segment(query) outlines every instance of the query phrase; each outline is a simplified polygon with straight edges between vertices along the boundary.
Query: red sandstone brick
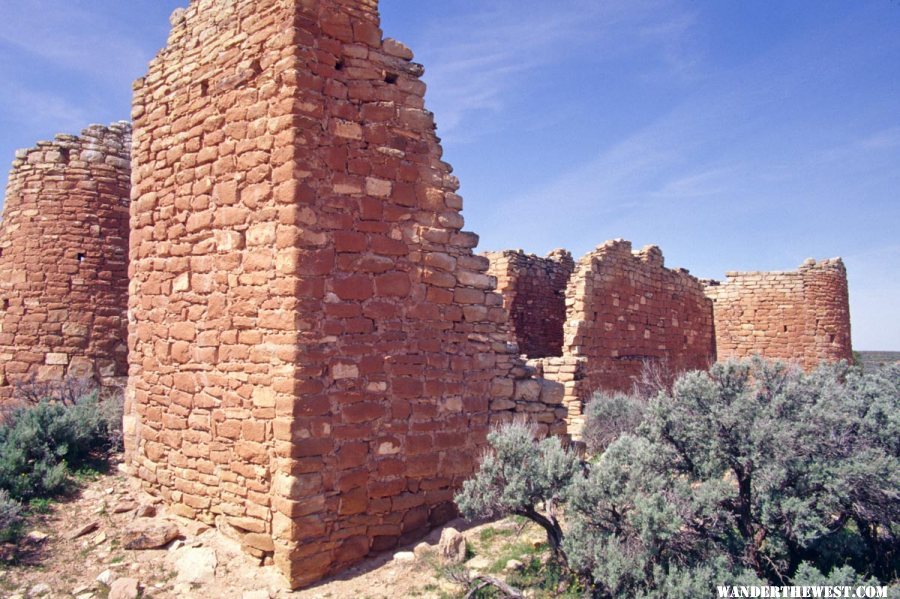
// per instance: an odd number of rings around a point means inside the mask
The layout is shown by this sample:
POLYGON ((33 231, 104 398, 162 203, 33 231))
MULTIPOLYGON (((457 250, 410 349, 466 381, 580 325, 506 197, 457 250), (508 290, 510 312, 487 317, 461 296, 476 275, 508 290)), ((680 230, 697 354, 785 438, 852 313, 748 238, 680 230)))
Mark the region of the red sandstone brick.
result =
POLYGON ((404 297, 409 294, 411 287, 409 275, 403 272, 396 272, 380 275, 375 278, 375 290, 377 295, 382 296, 404 297))
POLYGON ((366 276, 350 276, 340 279, 334 280, 332 284, 335 293, 343 300, 363 300, 367 299, 373 295, 373 283, 371 278, 366 276))

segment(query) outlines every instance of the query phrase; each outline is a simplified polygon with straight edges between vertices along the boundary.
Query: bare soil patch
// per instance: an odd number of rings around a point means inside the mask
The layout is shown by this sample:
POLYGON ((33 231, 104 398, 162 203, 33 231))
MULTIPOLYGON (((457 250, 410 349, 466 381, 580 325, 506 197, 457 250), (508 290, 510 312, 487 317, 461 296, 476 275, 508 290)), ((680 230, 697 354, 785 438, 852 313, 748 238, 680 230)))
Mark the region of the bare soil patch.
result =
MULTIPOLYGON (((396 599, 400 597, 449 598, 465 596, 466 588, 452 581, 461 573, 490 575, 513 583, 530 582, 536 587, 547 586, 542 570, 548 559, 542 531, 531 524, 510 519, 472 525, 458 519, 449 525, 460 529, 466 540, 466 563, 450 566, 438 556, 437 546, 442 530, 436 530, 420 543, 370 558, 337 576, 300 591, 291 591, 275 566, 260 567, 258 560, 241 552, 239 543, 214 529, 167 513, 157 500, 137 490, 113 462, 111 472, 83 482, 80 489, 67 499, 49 504, 45 513, 32 516, 19 542, 0 546, 0 597, 23 599, 32 597, 94 599, 107 599, 115 579, 137 579, 142 598, 220 598, 224 599, 345 598, 396 599), (127 532, 140 518, 140 522, 170 523, 177 527, 178 538, 156 549, 126 550, 127 532)), ((545 589, 532 588, 526 596, 548 597, 557 595, 545 589)))

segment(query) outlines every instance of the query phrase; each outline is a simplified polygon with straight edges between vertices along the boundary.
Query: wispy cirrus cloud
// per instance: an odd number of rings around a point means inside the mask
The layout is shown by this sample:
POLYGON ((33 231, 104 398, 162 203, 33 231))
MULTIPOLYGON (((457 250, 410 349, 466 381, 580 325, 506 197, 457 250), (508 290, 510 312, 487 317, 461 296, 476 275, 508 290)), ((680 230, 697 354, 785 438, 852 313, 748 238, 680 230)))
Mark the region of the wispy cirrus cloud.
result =
POLYGON ((426 80, 430 86, 429 105, 440 117, 441 135, 451 142, 468 141, 477 137, 479 128, 485 124, 479 117, 496 117, 519 95, 528 93, 529 82, 567 57, 581 61, 609 61, 640 48, 656 47, 658 56, 656 64, 648 66, 648 76, 660 76, 664 72, 672 76, 687 77, 696 61, 696 57, 690 57, 682 40, 693 21, 689 13, 671 8, 672 3, 662 0, 637 3, 620 0, 601 2, 579 0, 562 3, 547 3, 526 0, 514 3, 503 0, 489 0, 479 11, 436 24, 424 36, 417 49, 427 60, 426 80), (451 36, 446 35, 447 30, 459 33, 451 36))
POLYGON ((84 106, 76 104, 61 95, 36 90, 11 82, 4 86, 0 94, 0 111, 4 116, 4 120, 16 121, 22 126, 39 128, 51 122, 58 131, 76 133, 82 130, 88 124, 88 116, 84 106))
POLYGON ((734 181, 742 176, 739 165, 731 165, 704 169, 697 172, 685 173, 665 182, 658 190, 652 193, 653 197, 666 200, 674 200, 696 198, 723 194, 733 189, 734 181))
POLYGON ((885 129, 876 132, 862 139, 859 143, 863 148, 874 150, 890 149, 900 147, 900 126, 885 129))
POLYGON ((98 83, 116 86, 129 85, 131 80, 143 71, 151 55, 130 37, 121 24, 104 17, 103 13, 69 0, 31 0, 27 2, 5 2, 0 5, 0 42, 19 52, 25 53, 61 70, 82 73, 98 83))
MULTIPOLYGON (((884 190, 897 178, 897 170, 885 167, 900 147, 900 128, 875 126, 834 118, 844 107, 819 110, 821 94, 836 94, 847 88, 843 80, 872 60, 873 49, 866 47, 857 53, 837 52, 844 38, 853 39, 853 21, 825 27, 811 35, 782 40, 733 69, 719 66, 705 71, 697 83, 664 99, 671 109, 598 144, 598 151, 545 182, 519 192, 500 192, 488 225, 499 231, 487 239, 492 248, 510 246, 518 239, 543 239, 553 230, 570 239, 566 244, 576 252, 609 237, 644 235, 651 240, 705 238, 707 243, 727 243, 730 251, 762 242, 758 231, 766 226, 778 242, 759 246, 772 257, 780 251, 791 259, 798 245, 813 254, 819 246, 829 255, 840 253, 841 227, 860 226, 867 212, 845 210, 844 197, 866 202, 873 208, 897 212, 886 203, 884 190), (509 220, 510 213, 540 214, 540 219, 509 220)), ((686 25, 673 21, 658 28, 677 32, 668 38, 676 41, 686 25)), ((871 120, 883 123, 888 110, 871 110, 871 120)))

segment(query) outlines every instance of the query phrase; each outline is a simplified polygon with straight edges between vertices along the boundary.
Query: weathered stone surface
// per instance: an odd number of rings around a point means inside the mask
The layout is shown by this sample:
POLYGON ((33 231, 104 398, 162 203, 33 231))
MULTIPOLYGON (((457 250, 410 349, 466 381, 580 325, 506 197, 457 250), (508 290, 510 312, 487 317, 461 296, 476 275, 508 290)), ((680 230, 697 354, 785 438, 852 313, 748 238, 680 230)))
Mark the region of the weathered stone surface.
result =
POLYGON ((52 588, 49 584, 45 583, 39 583, 34 585, 30 588, 28 593, 29 597, 41 597, 49 594, 52 592, 52 588))
POLYGON ((49 538, 49 534, 37 530, 33 530, 26 534, 26 538, 32 541, 37 542, 42 542, 49 538))
POLYGON ((632 253, 630 241, 615 240, 605 243, 579 261, 567 290, 567 320, 564 330, 564 355, 583 356, 587 360, 585 373, 587 384, 592 390, 600 389, 630 391, 645 363, 662 365, 671 373, 707 368, 715 358, 711 302, 704 296, 702 283, 683 270, 666 269, 661 251, 654 245, 632 253))
POLYGON ((244 545, 265 552, 270 552, 274 551, 274 544, 271 536, 264 534, 249 533, 245 535, 242 540, 244 545))
POLYGON ((127 526, 122 535, 122 548, 135 550, 148 549, 155 549, 163 546, 176 539, 179 535, 178 527, 170 522, 161 520, 145 518, 137 518, 127 526))
POLYGON ((471 571, 476 572, 485 572, 492 564, 491 560, 489 557, 482 555, 478 555, 465 562, 466 567, 471 571))
POLYGON ((195 548, 185 547, 177 550, 174 555, 173 562, 177 575, 176 581, 182 583, 212 583, 215 579, 215 573, 218 562, 215 550, 211 548, 195 548))
POLYGON ((506 562, 504 569, 505 572, 515 572, 524 569, 524 564, 519 560, 515 559, 511 559, 506 562))
POLYGON ((393 557, 394 561, 403 563, 414 562, 416 559, 414 552, 406 551, 396 552, 393 557))
POLYGON ((157 515, 157 510, 155 506, 151 505, 140 505, 135 512, 135 518, 151 518, 157 515))
POLYGON ((76 539, 83 536, 98 530, 100 525, 99 521, 91 521, 75 529, 69 533, 68 537, 71 539, 76 539))
POLYGON ((115 580, 110 586, 108 597, 110 599, 137 599, 139 596, 139 581, 134 578, 123 577, 115 580))
POLYGON ((839 259, 819 261, 810 260, 793 272, 731 272, 724 283, 709 281, 705 292, 713 300, 717 354, 720 360, 743 358, 754 355, 796 362, 808 369, 815 368, 822 361, 852 360, 847 274, 843 262, 839 259))
POLYGON ((438 547, 438 553, 443 560, 450 564, 458 564, 465 561, 466 553, 466 546, 465 537, 457 530, 450 527, 445 527, 442 532, 438 547))
POLYGON ((11 397, 15 384, 33 379, 53 385, 67 375, 110 383, 127 374, 127 312, 131 126, 123 122, 107 126, 91 125, 78 136, 60 135, 54 140, 16 154, 8 180, 0 232, 0 401, 11 397))
POLYGON ((112 510, 112 513, 116 514, 121 513, 129 512, 138 508, 137 502, 131 501, 124 501, 115 505, 112 510))
POLYGON ((416 558, 420 560, 425 558, 435 552, 435 548, 428 543, 423 541, 415 545, 413 552, 416 558))

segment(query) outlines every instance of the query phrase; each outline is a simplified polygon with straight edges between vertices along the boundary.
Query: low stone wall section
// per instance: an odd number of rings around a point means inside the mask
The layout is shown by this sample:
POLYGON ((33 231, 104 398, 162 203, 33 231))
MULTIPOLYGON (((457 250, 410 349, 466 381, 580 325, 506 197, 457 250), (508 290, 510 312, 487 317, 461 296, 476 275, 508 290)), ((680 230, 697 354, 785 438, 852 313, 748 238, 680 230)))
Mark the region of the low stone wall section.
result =
POLYGON ((488 274, 497 278, 497 291, 503 296, 504 306, 510 313, 510 322, 521 352, 531 358, 538 358, 562 355, 563 328, 566 317, 565 292, 570 277, 574 269, 574 262, 570 253, 564 250, 554 250, 544 258, 518 250, 485 253, 491 264, 488 274))
POLYGON ((593 390, 630 391, 646 363, 656 364, 675 374, 688 370, 705 369, 716 360, 711 302, 704 294, 704 286, 685 269, 665 269, 662 252, 654 245, 633 253, 630 242, 615 239, 600 246, 579 261, 567 289, 567 318, 565 328, 564 356, 585 358, 585 384, 593 390))

